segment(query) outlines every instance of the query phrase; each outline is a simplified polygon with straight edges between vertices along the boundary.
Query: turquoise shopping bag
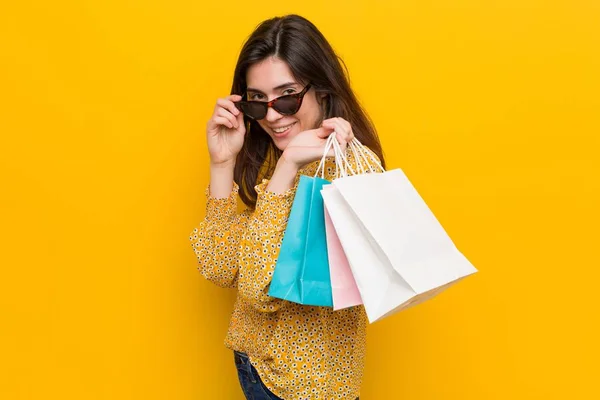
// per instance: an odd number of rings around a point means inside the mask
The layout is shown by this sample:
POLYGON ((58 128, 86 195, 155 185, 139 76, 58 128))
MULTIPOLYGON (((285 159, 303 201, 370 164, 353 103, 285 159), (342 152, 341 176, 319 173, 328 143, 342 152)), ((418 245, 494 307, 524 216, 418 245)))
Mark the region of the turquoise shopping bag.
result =
POLYGON ((331 182, 321 178, 301 175, 294 199, 270 286, 269 295, 304 305, 333 307, 332 292, 330 277, 325 226, 324 205, 320 190, 331 182))

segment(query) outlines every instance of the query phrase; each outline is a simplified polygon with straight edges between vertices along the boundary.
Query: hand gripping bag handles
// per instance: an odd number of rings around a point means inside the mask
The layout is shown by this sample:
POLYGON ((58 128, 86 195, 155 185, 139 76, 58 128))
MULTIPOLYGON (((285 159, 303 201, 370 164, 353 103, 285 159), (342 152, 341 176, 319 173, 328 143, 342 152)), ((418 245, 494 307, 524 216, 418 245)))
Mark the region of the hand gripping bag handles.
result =
POLYGON ((354 140, 350 145, 352 151, 359 155, 368 167, 370 173, 341 177, 322 189, 322 195, 332 222, 350 266, 369 319, 371 323, 431 298, 465 277, 478 271, 457 248, 434 215, 401 169, 385 171, 370 151, 354 140))
POLYGON ((268 295, 304 305, 333 307, 333 303, 329 267, 323 200, 320 192, 323 187, 331 183, 324 178, 325 158, 335 141, 335 132, 329 136, 324 153, 314 177, 301 175, 291 209, 269 290, 268 295), (321 172, 321 177, 316 176, 321 172))

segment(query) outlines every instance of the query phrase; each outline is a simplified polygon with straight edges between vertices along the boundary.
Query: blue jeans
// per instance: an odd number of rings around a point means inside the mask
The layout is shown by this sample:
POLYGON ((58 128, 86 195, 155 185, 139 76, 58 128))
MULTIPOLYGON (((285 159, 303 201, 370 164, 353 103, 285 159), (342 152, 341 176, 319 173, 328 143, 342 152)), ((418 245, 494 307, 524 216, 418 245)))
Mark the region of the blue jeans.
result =
POLYGON ((242 389, 247 400, 283 400, 272 393, 264 384, 261 380, 255 368, 251 364, 247 355, 238 351, 234 351, 234 358, 238 373, 238 376, 242 389))
POLYGON ((245 353, 234 351, 234 357, 240 383, 246 399, 251 400, 282 400, 267 389, 265 385, 262 382, 255 368, 251 364, 248 357, 245 353))

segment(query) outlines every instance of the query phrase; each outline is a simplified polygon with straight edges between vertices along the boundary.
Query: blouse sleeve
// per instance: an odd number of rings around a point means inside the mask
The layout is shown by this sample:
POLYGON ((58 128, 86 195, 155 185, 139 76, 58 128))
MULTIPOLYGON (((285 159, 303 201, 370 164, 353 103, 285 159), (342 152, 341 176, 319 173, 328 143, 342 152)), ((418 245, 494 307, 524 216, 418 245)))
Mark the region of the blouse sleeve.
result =
POLYGON ((257 201, 255 210, 250 218, 240 246, 239 263, 239 280, 238 285, 239 295, 248 303, 258 310, 264 312, 274 312, 280 308, 286 301, 268 296, 268 292, 286 227, 294 196, 297 179, 294 187, 280 194, 274 193, 266 190, 269 180, 265 179, 255 187, 257 192, 257 201))
POLYGON ((240 187, 235 182, 230 197, 218 199, 210 196, 210 188, 207 188, 205 194, 207 198, 205 219, 191 231, 189 239, 198 261, 197 269, 206 279, 221 287, 232 288, 237 287, 238 273, 238 258, 240 242, 248 224, 249 210, 239 213, 237 211, 237 195, 240 187))

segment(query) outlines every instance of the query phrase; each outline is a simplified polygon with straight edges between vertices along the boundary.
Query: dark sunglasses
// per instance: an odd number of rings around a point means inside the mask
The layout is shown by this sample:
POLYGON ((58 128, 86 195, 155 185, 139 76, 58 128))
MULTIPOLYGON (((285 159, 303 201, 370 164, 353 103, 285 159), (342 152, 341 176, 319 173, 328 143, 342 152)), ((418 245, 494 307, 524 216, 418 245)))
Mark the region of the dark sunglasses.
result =
POLYGON ((301 92, 288 95, 281 96, 268 102, 260 101, 244 101, 244 100, 234 103, 236 107, 248 117, 256 120, 260 120, 266 117, 269 107, 271 107, 282 115, 292 115, 298 112, 302 104, 303 98, 311 86, 310 82, 301 92))

